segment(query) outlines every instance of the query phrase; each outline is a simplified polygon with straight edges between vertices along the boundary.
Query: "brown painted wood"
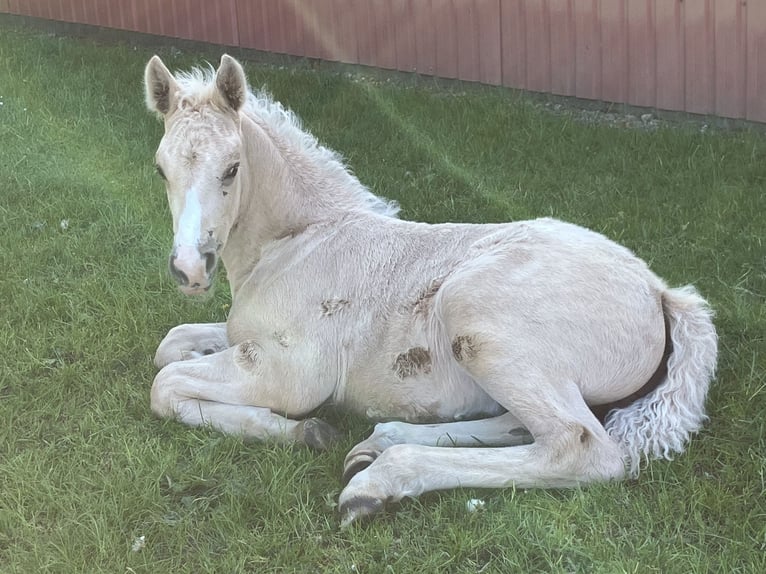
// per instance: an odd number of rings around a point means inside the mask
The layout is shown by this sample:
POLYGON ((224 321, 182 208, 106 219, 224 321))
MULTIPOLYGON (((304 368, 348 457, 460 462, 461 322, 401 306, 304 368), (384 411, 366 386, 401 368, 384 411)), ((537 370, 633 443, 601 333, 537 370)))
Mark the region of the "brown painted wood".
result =
POLYGON ((374 18, 371 5, 367 2, 354 2, 354 17, 357 34, 357 48, 358 62, 364 65, 375 66, 377 52, 376 43, 376 39, 374 31, 374 18))
POLYGON ((526 2, 525 7, 526 63, 526 89, 541 92, 551 92, 551 42, 550 19, 550 8, 548 0, 541 0, 537 2, 526 2))
POLYGON ((377 66, 545 92, 640 105, 766 122, 766 0, 169 0, 161 3, 154 0, 0 0, 0 12, 122 29, 317 58, 377 66))
POLYGON ((657 68, 656 97, 655 104, 658 108, 667 109, 683 109, 685 98, 685 64, 684 55, 685 51, 683 2, 676 0, 665 2, 659 2, 655 4, 656 32, 656 56, 657 68))
POLYGON ((435 74, 436 64, 436 30, 432 15, 432 4, 431 0, 415 0, 411 3, 412 17, 414 25, 415 38, 416 60, 415 67, 417 72, 422 74, 431 75, 435 74))
POLYGON ((708 114, 713 112, 715 108, 715 83, 714 79, 715 51, 714 22, 712 16, 712 0, 697 0, 692 2, 684 1, 685 35, 685 109, 691 112, 703 114, 708 114))
POLYGON ((598 99, 602 98, 601 81, 602 72, 601 51, 600 17, 599 10, 600 4, 598 0, 574 0, 575 70, 574 74, 575 88, 574 95, 581 98, 598 99))
POLYGON ((500 5, 502 0, 475 0, 477 16, 478 36, 479 65, 478 82, 498 85, 502 83, 502 53, 501 30, 501 18, 500 5))
POLYGON ((766 75, 766 2, 760 2, 756 0, 750 0, 747 4, 747 78, 746 101, 747 105, 746 118, 753 121, 766 122, 766 75))
POLYGON ((550 30, 554 31, 550 35, 550 72, 549 89, 553 94, 570 96, 575 94, 576 75, 575 24, 573 0, 548 0, 548 14, 550 30))
POLYGON ((527 89, 526 74, 527 63, 526 54, 526 23, 525 10, 526 4, 524 0, 501 0, 500 11, 502 66, 502 83, 506 86, 519 89, 527 89))
POLYGON ((628 97, 628 48, 626 3, 612 0, 600 0, 599 8, 601 41, 601 80, 602 96, 605 100, 615 102, 626 102, 628 97))
POLYGON ((415 41, 415 26, 412 13, 412 4, 419 0, 391 0, 391 15, 393 23, 395 38, 396 68, 399 70, 411 72, 416 71, 417 67, 417 51, 415 41))
POLYGON ((715 5, 714 24, 715 46, 715 113, 724 117, 744 118, 746 111, 746 42, 747 36, 744 15, 745 7, 741 1, 723 2, 718 1, 715 5))
POLYGON ((656 64, 655 39, 654 0, 627 0, 628 42, 628 103, 640 106, 654 106, 656 101, 656 64))

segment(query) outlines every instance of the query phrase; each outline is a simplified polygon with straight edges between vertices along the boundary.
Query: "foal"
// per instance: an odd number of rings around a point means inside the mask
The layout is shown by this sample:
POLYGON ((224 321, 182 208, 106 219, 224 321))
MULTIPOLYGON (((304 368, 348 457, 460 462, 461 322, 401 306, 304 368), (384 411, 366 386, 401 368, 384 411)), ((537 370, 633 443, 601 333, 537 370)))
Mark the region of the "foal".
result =
POLYGON ((217 71, 195 71, 174 77, 156 55, 146 66, 146 104, 164 120, 165 132, 156 153, 157 170, 165 182, 175 232, 169 267, 182 292, 192 295, 207 291, 220 258, 226 268, 233 298, 227 323, 178 326, 160 344, 155 361, 160 370, 151 389, 151 406, 157 415, 259 439, 303 442, 323 449, 335 436, 328 424, 305 416, 326 402, 380 420, 371 437, 357 445, 346 457, 340 507, 343 525, 380 510, 386 502, 436 489, 463 487, 565 487, 637 474, 641 457, 671 457, 703 423, 705 398, 716 364, 717 340, 708 305, 691 286, 672 290, 627 249, 594 232, 552 219, 485 225, 415 223, 396 219, 396 206, 373 195, 346 169, 339 157, 302 129, 297 117, 266 96, 250 92, 240 63, 224 55, 217 71), (663 373, 657 386, 626 406, 611 410, 602 425, 590 408, 614 403, 639 391, 658 372, 663 373))

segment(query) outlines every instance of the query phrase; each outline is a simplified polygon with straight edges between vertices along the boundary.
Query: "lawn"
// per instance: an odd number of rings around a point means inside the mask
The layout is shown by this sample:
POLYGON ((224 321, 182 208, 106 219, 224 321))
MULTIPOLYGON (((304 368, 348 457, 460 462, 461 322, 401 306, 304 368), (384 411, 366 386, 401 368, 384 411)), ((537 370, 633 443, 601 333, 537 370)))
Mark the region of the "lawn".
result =
POLYGON ((182 322, 224 321, 230 298, 224 278, 206 301, 189 301, 178 294, 165 268, 172 235, 162 184, 154 173, 153 156, 163 126, 144 110, 141 82, 144 64, 155 51, 175 70, 220 58, 218 48, 121 43, 62 37, 0 15, 0 345, 0 569, 1 573, 60 572, 150 573, 255 572, 420 573, 571 572, 766 572, 766 193, 766 136, 762 129, 705 129, 701 121, 673 121, 652 130, 589 122, 569 104, 554 114, 542 99, 504 90, 242 54, 250 80, 296 111, 319 140, 342 153, 357 176, 377 193, 400 201, 405 219, 486 222, 553 216, 594 228, 632 248, 672 285, 694 283, 715 307, 721 350, 718 374, 709 398, 710 422, 676 461, 647 463, 638 480, 564 491, 458 490, 409 499, 367 524, 340 531, 335 508, 344 453, 371 431, 370 422, 338 413, 322 413, 344 432, 343 443, 327 452, 248 442, 154 418, 148 409, 154 349, 169 328, 182 322), (469 514, 465 502, 482 498, 485 509, 469 514))

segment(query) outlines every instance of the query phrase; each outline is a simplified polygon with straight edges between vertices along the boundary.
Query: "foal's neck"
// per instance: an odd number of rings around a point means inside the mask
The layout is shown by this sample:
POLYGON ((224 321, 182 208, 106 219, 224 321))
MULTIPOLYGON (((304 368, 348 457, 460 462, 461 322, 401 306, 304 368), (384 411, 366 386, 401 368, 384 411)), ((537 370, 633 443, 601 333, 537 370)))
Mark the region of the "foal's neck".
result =
POLYGON ((238 214, 222 255, 234 296, 260 259, 262 249, 271 242, 300 234, 311 225, 341 220, 351 209, 364 207, 362 202, 355 199, 355 187, 363 187, 339 162, 321 162, 321 154, 312 154, 312 150, 306 150, 272 132, 268 127, 242 114, 242 153, 239 184, 241 188, 238 214))

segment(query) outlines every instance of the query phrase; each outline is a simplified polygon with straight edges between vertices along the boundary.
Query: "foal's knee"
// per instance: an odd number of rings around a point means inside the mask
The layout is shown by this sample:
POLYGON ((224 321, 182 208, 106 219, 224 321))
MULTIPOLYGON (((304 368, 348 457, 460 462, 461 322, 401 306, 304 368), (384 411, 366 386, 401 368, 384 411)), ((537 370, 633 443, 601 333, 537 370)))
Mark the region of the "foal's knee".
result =
POLYGON ((174 416, 175 412, 175 407, 174 405, 177 395, 174 389, 176 385, 177 377, 172 363, 161 369, 155 377, 151 388, 150 399, 151 412, 160 417, 166 418, 174 416))

